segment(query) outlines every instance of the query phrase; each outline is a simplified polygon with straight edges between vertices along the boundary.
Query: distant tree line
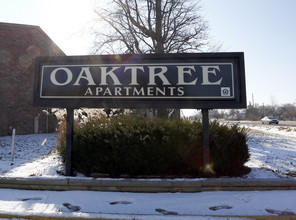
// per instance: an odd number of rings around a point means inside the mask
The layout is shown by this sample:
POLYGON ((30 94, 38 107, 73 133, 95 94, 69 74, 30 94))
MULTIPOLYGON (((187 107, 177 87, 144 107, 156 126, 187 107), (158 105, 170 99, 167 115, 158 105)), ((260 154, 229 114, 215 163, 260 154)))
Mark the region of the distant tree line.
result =
POLYGON ((261 104, 263 105, 255 104, 253 105, 250 103, 245 111, 246 115, 245 114, 246 119, 254 120, 258 120, 263 117, 266 116, 272 116, 281 120, 296 120, 296 103, 292 104, 274 105, 267 105, 261 104))
MULTIPOLYGON (((275 105, 263 105, 265 104, 260 105, 256 103, 255 104, 249 103, 247 107, 247 109, 222 109, 216 109, 210 110, 209 114, 211 119, 220 119, 222 118, 230 120, 259 120, 264 117, 267 116, 272 116, 280 120, 296 120, 296 103, 291 104, 275 105)), ((201 112, 197 112, 197 114, 193 116, 190 117, 190 119, 201 119, 201 112)))

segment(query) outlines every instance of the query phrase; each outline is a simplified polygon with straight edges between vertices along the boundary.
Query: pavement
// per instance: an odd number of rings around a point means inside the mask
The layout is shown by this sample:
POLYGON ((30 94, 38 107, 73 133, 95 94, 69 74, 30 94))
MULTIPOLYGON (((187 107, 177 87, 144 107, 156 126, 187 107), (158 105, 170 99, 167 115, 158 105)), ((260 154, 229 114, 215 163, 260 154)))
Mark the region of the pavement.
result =
POLYGON ((259 179, 254 180, 231 178, 189 180, 185 181, 181 179, 173 180, 161 180, 101 179, 86 179, 68 178, 64 179, 30 178, 0 178, 0 219, 134 219, 174 219, 248 219, 278 219, 283 220, 287 219, 296 220, 296 181, 292 179, 279 180, 259 179), (290 207, 283 206, 281 201, 285 201, 290 207))

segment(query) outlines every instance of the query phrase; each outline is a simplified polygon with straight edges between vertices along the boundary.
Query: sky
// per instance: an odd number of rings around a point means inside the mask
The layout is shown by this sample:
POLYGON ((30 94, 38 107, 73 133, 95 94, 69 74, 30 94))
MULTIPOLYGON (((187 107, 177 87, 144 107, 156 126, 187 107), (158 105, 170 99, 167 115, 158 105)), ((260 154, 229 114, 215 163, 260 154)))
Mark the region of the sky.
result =
MULTIPOLYGON (((296 24, 296 0, 201 0, 202 12, 205 20, 207 20, 210 28, 209 34, 214 41, 223 43, 221 51, 226 52, 244 52, 245 60, 246 83, 247 95, 247 103, 256 103, 260 105, 280 105, 288 103, 296 103, 296 68, 293 66, 296 59, 296 24)), ((93 37, 90 31, 91 26, 95 17, 94 8, 95 0, 0 0, 0 22, 27 24, 40 26, 51 39, 68 55, 86 55, 90 53, 93 41, 93 37)), ((104 0, 97 0, 99 4, 104 3, 104 0)))

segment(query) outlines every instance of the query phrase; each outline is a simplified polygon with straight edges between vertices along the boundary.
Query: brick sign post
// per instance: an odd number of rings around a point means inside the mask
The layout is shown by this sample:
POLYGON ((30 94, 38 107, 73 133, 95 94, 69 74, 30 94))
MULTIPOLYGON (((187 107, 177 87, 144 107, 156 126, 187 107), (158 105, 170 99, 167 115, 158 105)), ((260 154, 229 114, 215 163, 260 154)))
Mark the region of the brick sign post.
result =
POLYGON ((170 54, 126 55, 78 56, 48 57, 40 57, 36 59, 35 66, 34 91, 34 106, 43 107, 54 107, 67 108, 67 158, 66 167, 67 175, 71 175, 71 165, 73 137, 73 110, 80 107, 97 108, 169 108, 188 109, 197 108, 203 110, 204 138, 204 161, 208 161, 209 144, 208 129, 208 109, 246 108, 246 100, 244 58, 244 53, 211 53, 189 54, 170 54))

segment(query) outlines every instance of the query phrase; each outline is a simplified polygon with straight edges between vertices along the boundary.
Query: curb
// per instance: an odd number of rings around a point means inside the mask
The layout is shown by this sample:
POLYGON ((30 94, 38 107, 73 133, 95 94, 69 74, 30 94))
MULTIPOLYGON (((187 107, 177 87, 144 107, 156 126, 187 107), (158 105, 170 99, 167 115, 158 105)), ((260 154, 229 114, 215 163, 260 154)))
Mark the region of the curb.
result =
MULTIPOLYGON (((19 218, 33 220, 56 220, 54 219, 61 220, 80 220, 82 219, 89 220, 97 219, 102 220, 116 220, 120 219, 122 220, 127 219, 128 220, 133 219, 137 219, 137 217, 143 218, 148 217, 152 217, 162 219, 163 215, 156 215, 134 214, 111 214, 105 213, 107 214, 101 214, 101 217, 75 217, 73 216, 69 217, 53 216, 31 215, 16 215, 4 214, 0 214, 0 218, 9 218, 7 219, 19 218), (120 218, 118 218, 118 215, 120 215, 120 218), (121 217, 126 216, 126 218, 121 217)), ((247 220, 245 219, 254 220, 296 220, 296 216, 287 215, 285 216, 265 216, 267 215, 260 216, 242 215, 244 216, 236 215, 183 215, 170 215, 172 218, 177 219, 187 219, 185 218, 192 219, 206 219, 208 220, 212 218, 217 219, 217 218, 222 219, 226 218, 229 219, 240 219, 247 220)))
POLYGON ((148 179, 90 179, 68 178, 63 179, 41 178, 12 178, 2 177, 0 180, 0 188, 22 189, 27 190, 41 190, 60 191, 77 190, 98 191, 121 192, 143 192, 147 193, 164 192, 182 192, 187 193, 192 192, 215 191, 252 191, 257 190, 261 191, 272 190, 296 190, 296 180, 266 179, 242 179, 224 178, 202 179, 148 179))

